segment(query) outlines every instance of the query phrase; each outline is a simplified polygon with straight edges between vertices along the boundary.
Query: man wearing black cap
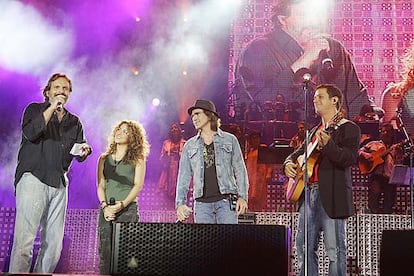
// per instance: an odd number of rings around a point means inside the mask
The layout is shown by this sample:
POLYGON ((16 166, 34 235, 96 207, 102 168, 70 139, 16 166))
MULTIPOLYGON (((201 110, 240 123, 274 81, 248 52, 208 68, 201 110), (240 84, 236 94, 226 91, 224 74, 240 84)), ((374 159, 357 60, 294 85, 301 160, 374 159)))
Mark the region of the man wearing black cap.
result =
POLYGON ((198 133, 185 143, 180 161, 176 194, 176 209, 178 220, 183 221, 193 212, 187 205, 187 196, 191 179, 193 179, 194 217, 195 223, 237 224, 239 215, 245 213, 247 209, 248 187, 248 179, 247 172, 239 142, 234 135, 219 129, 220 121, 215 105, 210 100, 199 99, 187 110, 198 133))

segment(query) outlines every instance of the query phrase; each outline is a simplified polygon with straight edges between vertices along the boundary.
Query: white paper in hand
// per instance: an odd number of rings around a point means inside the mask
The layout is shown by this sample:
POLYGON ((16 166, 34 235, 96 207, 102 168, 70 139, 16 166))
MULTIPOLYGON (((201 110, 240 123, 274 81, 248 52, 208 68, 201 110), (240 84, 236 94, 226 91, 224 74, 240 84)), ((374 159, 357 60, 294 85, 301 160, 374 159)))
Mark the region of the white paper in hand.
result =
POLYGON ((78 155, 76 156, 81 156, 83 154, 82 145, 83 144, 75 143, 72 148, 70 152, 70 154, 74 155, 74 156, 78 155))

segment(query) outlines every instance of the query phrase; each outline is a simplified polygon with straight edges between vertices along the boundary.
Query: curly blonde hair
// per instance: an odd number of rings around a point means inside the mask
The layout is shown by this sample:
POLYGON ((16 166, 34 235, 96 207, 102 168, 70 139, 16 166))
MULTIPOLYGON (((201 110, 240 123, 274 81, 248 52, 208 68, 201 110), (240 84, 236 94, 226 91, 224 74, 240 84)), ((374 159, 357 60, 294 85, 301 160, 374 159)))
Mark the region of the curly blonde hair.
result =
POLYGON ((402 81, 396 84, 396 88, 397 92, 403 96, 412 88, 414 88, 414 42, 412 42, 411 46, 401 58, 402 66, 401 73, 402 81))
POLYGON ((124 124, 126 124, 128 128, 128 149, 123 161, 130 164, 135 164, 141 160, 145 160, 149 154, 150 150, 150 146, 147 140, 146 136, 146 132, 143 126, 139 122, 131 120, 123 120, 116 125, 113 129, 111 134, 108 138, 108 146, 106 151, 104 154, 104 158, 111 154, 115 153, 116 149, 115 136, 116 131, 124 124))

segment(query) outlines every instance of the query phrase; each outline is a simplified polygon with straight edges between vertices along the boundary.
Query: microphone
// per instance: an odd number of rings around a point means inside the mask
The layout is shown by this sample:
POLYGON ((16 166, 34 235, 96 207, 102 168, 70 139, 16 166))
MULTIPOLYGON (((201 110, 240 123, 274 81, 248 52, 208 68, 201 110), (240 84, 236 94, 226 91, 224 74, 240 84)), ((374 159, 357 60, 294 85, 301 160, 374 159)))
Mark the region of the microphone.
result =
MULTIPOLYGON (((116 198, 112 197, 109 199, 108 206, 111 205, 115 205, 115 199, 116 198)), ((106 217, 107 220, 109 217, 106 217)))
POLYGON ((322 67, 322 70, 329 71, 333 69, 334 67, 333 60, 330 58, 326 49, 320 51, 320 55, 322 67))
POLYGON ((306 83, 304 84, 310 83, 314 84, 312 81, 312 76, 310 70, 307 68, 301 68, 295 72, 293 76, 293 80, 295 84, 301 84, 306 83))
POLYGON ((108 205, 115 205, 115 198, 113 197, 111 197, 109 201, 108 205))
POLYGON ((305 73, 303 76, 303 82, 306 82, 304 83, 309 82, 310 82, 312 77, 310 73, 305 73))
POLYGON ((57 107, 57 111, 60 111, 58 112, 62 111, 63 107, 63 106, 62 102, 58 102, 57 107))

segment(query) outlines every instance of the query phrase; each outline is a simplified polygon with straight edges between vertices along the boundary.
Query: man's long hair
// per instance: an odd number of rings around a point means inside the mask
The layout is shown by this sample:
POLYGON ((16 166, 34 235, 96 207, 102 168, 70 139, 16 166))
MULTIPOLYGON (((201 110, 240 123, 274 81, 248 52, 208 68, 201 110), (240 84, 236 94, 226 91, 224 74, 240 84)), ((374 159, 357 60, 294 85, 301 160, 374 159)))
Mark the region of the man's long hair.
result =
POLYGON ((220 118, 214 113, 210 111, 204 110, 204 112, 211 122, 211 130, 216 131, 217 131, 221 124, 220 118))

